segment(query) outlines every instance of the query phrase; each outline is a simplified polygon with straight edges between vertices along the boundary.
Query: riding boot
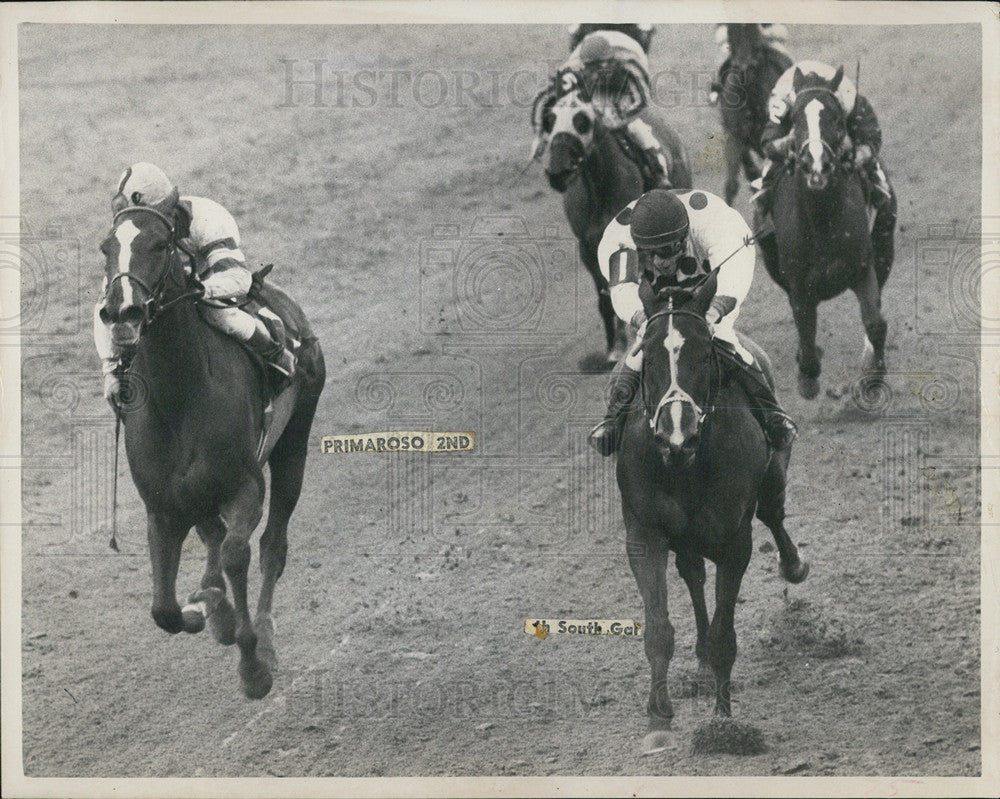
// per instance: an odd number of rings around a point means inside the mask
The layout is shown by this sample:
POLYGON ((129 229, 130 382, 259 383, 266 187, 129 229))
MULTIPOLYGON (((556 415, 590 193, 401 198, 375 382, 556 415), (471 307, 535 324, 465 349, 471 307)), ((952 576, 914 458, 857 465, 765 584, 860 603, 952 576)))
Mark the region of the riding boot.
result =
POLYGON ((635 118, 625 128, 633 142, 641 153, 645 168, 644 183, 650 188, 672 188, 668 175, 669 169, 668 161, 660 143, 651 127, 643 119, 635 118))
POLYGON ((643 150, 643 154, 646 161, 646 165, 650 175, 650 184, 655 188, 672 188, 672 184, 668 176, 668 166, 663 152, 661 148, 658 146, 643 150))
POLYGON ((296 362, 295 356, 280 342, 274 340, 267 331, 263 324, 258 323, 253 334, 247 343, 254 351, 258 353, 277 374, 277 378, 274 382, 276 394, 291 380, 295 368, 296 362))
POLYGON ((795 424, 781 407, 765 376, 756 365, 748 365, 739 356, 726 360, 733 368, 735 378, 746 393, 750 401, 750 411, 761 426, 767 440, 771 447, 776 450, 783 450, 791 446, 797 436, 797 429, 795 424))
POLYGON ((726 77, 730 69, 731 60, 728 56, 719 67, 716 80, 712 82, 708 96, 708 101, 709 105, 713 106, 717 105, 725 84, 726 77))
POLYGON ((876 274, 880 285, 884 284, 894 259, 894 236, 897 217, 897 202, 887 177, 879 165, 873 161, 867 165, 872 187, 870 200, 875 213, 875 218, 872 226, 871 237, 876 274))
POLYGON ((627 408, 632 402, 640 383, 640 372, 630 368, 623 362, 620 369, 613 375, 607 412, 605 418, 589 433, 589 443, 603 456, 608 456, 617 451, 623 431, 627 408))

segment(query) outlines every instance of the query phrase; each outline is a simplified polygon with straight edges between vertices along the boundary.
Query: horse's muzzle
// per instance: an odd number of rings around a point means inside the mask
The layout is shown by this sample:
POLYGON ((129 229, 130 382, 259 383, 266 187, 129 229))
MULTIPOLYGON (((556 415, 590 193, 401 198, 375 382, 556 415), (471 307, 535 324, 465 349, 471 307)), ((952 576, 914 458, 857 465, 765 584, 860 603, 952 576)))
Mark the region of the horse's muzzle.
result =
POLYGON ((829 179, 826 172, 816 172, 810 171, 806 177, 806 185, 809 190, 816 191, 822 191, 827 187, 829 179))
POLYGON ((584 148, 580 140, 565 132, 560 132, 553 137, 548 147, 548 160, 545 169, 550 185, 553 189, 561 193, 565 191, 573 175, 579 167, 584 157, 584 148))
POLYGON ((141 321, 129 321, 117 321, 111 325, 111 334, 112 340, 115 346, 121 348, 134 348, 138 344, 141 333, 141 321))

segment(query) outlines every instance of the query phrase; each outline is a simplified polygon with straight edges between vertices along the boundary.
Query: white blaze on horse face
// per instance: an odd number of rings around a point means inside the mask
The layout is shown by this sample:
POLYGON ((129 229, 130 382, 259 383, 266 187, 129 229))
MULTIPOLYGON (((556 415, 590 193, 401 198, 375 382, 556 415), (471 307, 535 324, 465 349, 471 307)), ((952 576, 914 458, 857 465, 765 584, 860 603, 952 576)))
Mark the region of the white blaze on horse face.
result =
POLYGON ((822 171, 823 155, 823 145, 820 124, 820 116, 824 106, 818 99, 814 99, 805 105, 804 113, 806 117, 808 129, 808 146, 812 161, 812 171, 817 174, 822 171))
MULTIPOLYGON (((670 385, 667 392, 668 395, 672 394, 677 386, 679 353, 685 342, 683 335, 673 326, 673 316, 668 318, 668 331, 664 341, 664 348, 668 351, 670 385)), ((682 446, 684 442, 682 424, 683 403, 678 401, 670 402, 670 416, 672 425, 668 441, 675 446, 682 446)))
MULTIPOLYGON (((128 274, 132 253, 131 244, 141 231, 131 220, 127 220, 115 231, 115 236, 120 245, 118 259, 118 270, 120 274, 128 274)), ((123 299, 122 308, 133 305, 132 288, 129 279, 123 279, 122 284, 123 299)))

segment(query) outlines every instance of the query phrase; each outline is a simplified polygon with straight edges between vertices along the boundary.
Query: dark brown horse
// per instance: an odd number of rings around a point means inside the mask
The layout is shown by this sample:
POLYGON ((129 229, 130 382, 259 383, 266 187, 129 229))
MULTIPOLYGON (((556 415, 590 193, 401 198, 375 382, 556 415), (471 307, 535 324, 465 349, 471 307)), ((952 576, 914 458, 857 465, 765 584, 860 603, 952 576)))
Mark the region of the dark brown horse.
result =
MULTIPOLYGON (((603 276, 597 258, 598 246, 608 224, 627 205, 653 186, 645 186, 637 155, 628 152, 621 136, 607 127, 593 104, 576 88, 556 99, 542 114, 541 128, 551 138, 544 167, 551 187, 564 194, 564 210, 580 246, 581 259, 594 281, 598 294, 598 307, 604 326, 609 367, 624 357, 626 344, 625 326, 615 317, 607 282, 603 276)), ((641 116, 650 126, 661 144, 668 163, 668 177, 674 188, 691 188, 691 169, 686 152, 677 134, 647 111, 641 116)))
POLYGON ((768 119, 767 105, 770 93, 778 79, 792 63, 790 57, 764 44, 758 24, 734 24, 727 24, 730 59, 729 67, 723 80, 719 103, 726 140, 725 154, 727 167, 727 175, 724 188, 726 202, 731 205, 739 189, 739 172, 741 167, 748 182, 760 177, 760 168, 754 156, 763 160, 760 141, 768 119))
POLYGON ((840 67, 831 83, 812 73, 805 75, 796 69, 793 86, 796 96, 791 113, 795 152, 774 181, 772 207, 775 235, 762 237, 759 242, 765 265, 772 278, 787 292, 798 334, 799 393, 809 400, 818 394, 821 351, 816 345, 817 305, 851 288, 858 300, 866 338, 862 358, 863 382, 877 383, 887 370, 884 356, 887 325, 881 313, 881 291, 892 266, 892 231, 888 232, 888 247, 876 258, 870 233, 864 179, 853 165, 853 153, 843 148, 846 134, 845 113, 835 93, 844 72, 840 67))
MULTIPOLYGON (((737 650, 734 616, 740 585, 752 553, 751 523, 755 514, 770 529, 777 544, 782 576, 791 582, 801 582, 809 571, 783 526, 786 472, 790 452, 772 455, 742 391, 735 382, 722 383, 720 357, 740 357, 716 345, 704 316, 716 291, 717 269, 694 293, 671 291, 651 311, 644 339, 641 401, 629 410, 616 469, 627 535, 627 554, 645 606, 645 651, 653 673, 647 711, 649 725, 643 746, 646 754, 666 749, 674 713, 667 688, 667 670, 674 651, 674 629, 669 620, 666 575, 669 551, 676 552, 676 568, 686 583, 693 603, 697 628, 696 654, 703 671, 712 668, 716 689, 715 715, 730 716, 730 677, 737 650), (705 599, 705 557, 716 563, 715 612, 710 624, 705 599)), ((742 340, 771 380, 768 358, 751 340, 742 340)))
MULTIPOLYGON (((270 691, 275 660, 271 611, 273 591, 286 563, 287 525, 301 490, 311 424, 326 374, 319 342, 310 334, 303 336, 296 375, 291 386, 275 401, 275 425, 288 420, 270 452, 260 452, 268 387, 262 365, 237 341, 207 324, 196 309, 197 290, 184 270, 178 251, 172 207, 131 207, 118 213, 101 249, 106 259, 107 288, 101 315, 130 365, 125 377, 126 402, 123 409, 126 448, 131 474, 147 511, 147 531, 153 578, 152 615, 157 625, 171 633, 201 631, 207 618, 219 643, 240 645, 239 673, 246 696, 260 699, 270 691), (182 545, 193 526, 209 550, 201 587, 182 611, 174 589, 182 545), (268 521, 260 542, 260 566, 264 578, 253 623, 248 608, 249 538, 262 517, 265 482, 262 466, 266 459, 271 475, 268 521), (236 609, 226 600, 226 574, 236 609)), ((281 291, 270 285, 265 298, 298 331, 308 331, 308 323, 299 308, 281 291)))

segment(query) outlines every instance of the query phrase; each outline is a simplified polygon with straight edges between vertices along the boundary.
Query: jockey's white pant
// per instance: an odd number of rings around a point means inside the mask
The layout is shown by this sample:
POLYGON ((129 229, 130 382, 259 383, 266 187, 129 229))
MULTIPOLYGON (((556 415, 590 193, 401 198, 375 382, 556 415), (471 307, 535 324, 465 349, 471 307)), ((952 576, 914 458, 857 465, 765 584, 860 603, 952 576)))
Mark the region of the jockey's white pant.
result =
MULTIPOLYGON (((714 326, 714 337, 729 343, 740 356, 748 365, 752 365, 754 361, 752 354, 740 343, 735 330, 735 323, 740 308, 736 308, 714 326)), ((642 337, 641 333, 637 336, 635 344, 625 359, 625 366, 637 372, 641 370, 643 358, 642 347, 642 337)))

